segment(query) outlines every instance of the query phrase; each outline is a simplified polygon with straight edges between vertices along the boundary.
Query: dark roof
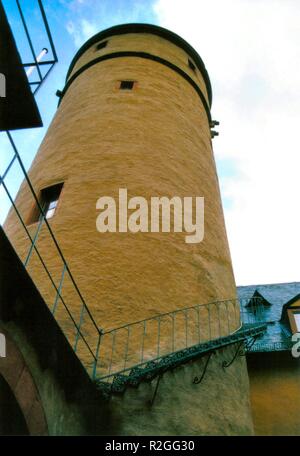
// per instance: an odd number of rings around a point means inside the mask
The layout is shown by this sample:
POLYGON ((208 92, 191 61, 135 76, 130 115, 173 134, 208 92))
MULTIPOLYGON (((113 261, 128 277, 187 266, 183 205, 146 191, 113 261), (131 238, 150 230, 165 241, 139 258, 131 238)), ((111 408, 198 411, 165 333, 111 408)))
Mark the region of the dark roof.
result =
POLYGON ((126 24, 123 24, 111 27, 98 33, 92 37, 78 50, 71 63, 66 78, 67 81, 77 61, 80 57, 87 49, 101 40, 111 36, 132 33, 148 33, 156 35, 166 39, 185 50, 192 58, 196 66, 197 66, 203 77, 206 85, 210 107, 212 102, 212 90, 209 76, 203 61, 199 55, 191 45, 178 35, 162 27, 150 24, 140 23, 130 23, 126 24))
POLYGON ((266 333, 254 344, 253 351, 265 351, 286 350, 290 349, 290 341, 291 333, 286 319, 282 319, 282 312, 300 296, 300 282, 293 282, 289 283, 244 286, 237 287, 238 296, 243 300, 244 313, 253 313, 253 308, 248 305, 251 298, 260 296, 270 304, 263 306, 263 319, 268 323, 266 333))

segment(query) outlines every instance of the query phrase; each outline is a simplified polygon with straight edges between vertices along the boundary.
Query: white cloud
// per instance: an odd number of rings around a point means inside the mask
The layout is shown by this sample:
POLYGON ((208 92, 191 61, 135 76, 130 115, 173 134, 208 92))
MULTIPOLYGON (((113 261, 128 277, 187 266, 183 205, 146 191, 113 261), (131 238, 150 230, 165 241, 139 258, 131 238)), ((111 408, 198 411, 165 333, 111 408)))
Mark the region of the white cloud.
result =
POLYGON ((97 33, 99 29, 96 24, 95 24, 91 22, 86 19, 81 19, 79 22, 75 23, 73 21, 69 21, 66 25, 67 30, 69 34, 73 37, 75 45, 79 47, 92 36, 97 33))
POLYGON ((204 0, 158 0, 154 7, 160 24, 179 34, 195 47, 203 59, 210 75, 214 94, 213 116, 220 121, 220 136, 213 141, 217 163, 230 159, 238 173, 233 177, 220 177, 223 200, 230 198, 231 204, 224 211, 237 284, 282 282, 300 280, 299 272, 300 244, 299 238, 300 228, 299 180, 300 150, 299 128, 300 110, 300 3, 296 0, 216 0, 208 2, 204 0))
POLYGON ((133 0, 127 4, 125 0, 116 1, 90 0, 59 0, 64 7, 69 20, 66 25, 66 29, 72 37, 75 45, 78 48, 88 39, 93 35, 106 28, 123 23, 153 21, 152 1, 147 3, 143 0, 133 0))

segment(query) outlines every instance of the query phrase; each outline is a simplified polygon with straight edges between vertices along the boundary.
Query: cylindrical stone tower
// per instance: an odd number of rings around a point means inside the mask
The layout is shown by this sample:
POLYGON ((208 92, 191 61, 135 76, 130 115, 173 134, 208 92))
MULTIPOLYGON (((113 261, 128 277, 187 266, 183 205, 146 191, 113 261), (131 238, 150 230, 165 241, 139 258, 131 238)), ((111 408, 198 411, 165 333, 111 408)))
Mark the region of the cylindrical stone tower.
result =
MULTIPOLYGON (((182 39, 173 33, 159 27, 141 24, 131 24, 111 28, 93 37, 78 51, 71 64, 58 110, 29 172, 31 182, 40 196, 55 184, 63 184, 54 216, 49 221, 81 291, 100 327, 107 328, 201 303, 235 298, 236 292, 223 216, 215 164, 212 151, 210 121, 211 87, 206 69, 199 55, 182 39), (205 234, 202 242, 191 244, 185 242, 185 233, 118 233, 99 233, 96 228, 96 202, 100 196, 111 196, 118 200, 119 188, 127 189, 128 197, 141 196, 150 201, 151 197, 192 197, 201 196, 205 198, 205 234)), ((33 237, 38 224, 33 215, 34 204, 27 188, 23 184, 16 200, 27 223, 33 237)), ((26 257, 28 249, 22 229, 11 212, 6 223, 6 229, 22 258, 26 257)), ((52 255, 52 246, 43 227, 37 239, 38 248, 42 249, 48 261, 49 268, 60 276, 61 264, 57 255, 52 255)), ((48 280, 41 275, 37 279, 47 297, 48 280)), ((33 257, 27 266, 33 270, 39 265, 33 257)))
MULTIPOLYGON (((60 96, 59 107, 29 171, 29 177, 75 280, 98 326, 106 330, 161 314, 204 304, 237 298, 223 215, 217 175, 212 149, 210 108, 212 95, 208 74, 200 57, 190 45, 174 33, 156 26, 143 24, 127 24, 110 28, 91 38, 77 53, 70 66, 65 87, 60 96), (117 209, 116 232, 99 232, 95 226, 99 211, 96 206, 99 197, 112 197, 118 203, 120 189, 126 189, 128 198, 143 197, 149 204, 152 197, 204 197, 204 239, 197 243, 185 243, 186 232, 162 231, 118 232, 119 218, 117 209)), ((182 396, 178 396, 172 384, 182 380, 172 376, 170 385, 163 383, 164 393, 180 406, 170 412, 169 407, 171 399, 167 400, 166 409, 173 417, 170 422, 160 420, 162 415, 140 415, 137 422, 124 420, 123 432, 130 433, 135 425, 161 432, 245 433, 251 432, 251 419, 249 413, 247 373, 242 359, 218 381, 221 362, 218 357, 211 369, 214 381, 206 384, 202 397, 193 395, 191 383, 185 371, 177 373, 188 386, 182 386, 182 396), (221 399, 225 411, 216 411, 216 401, 221 399), (194 409, 188 415, 184 415, 187 404, 194 409), (210 415, 204 419, 203 410, 210 415)), ((62 281, 63 265, 45 224, 40 224, 37 208, 25 181, 16 197, 16 204, 38 249, 75 319, 80 319, 78 299, 67 273, 62 281)), ((34 279, 50 308, 57 307, 55 315, 65 332, 72 332, 72 325, 50 282, 12 209, 5 224, 6 232, 34 279)), ((239 329, 238 306, 227 306, 208 315, 211 327, 205 337, 220 337, 239 329)), ((127 414, 132 405, 131 401, 121 404, 117 413, 127 414)), ((197 313, 199 323, 202 331, 208 325, 205 314, 197 313)), ((84 336, 92 338, 87 323, 82 325, 84 336)), ((176 328, 176 344, 184 334, 184 329, 176 328)), ((222 353, 232 355, 230 347, 222 353)))

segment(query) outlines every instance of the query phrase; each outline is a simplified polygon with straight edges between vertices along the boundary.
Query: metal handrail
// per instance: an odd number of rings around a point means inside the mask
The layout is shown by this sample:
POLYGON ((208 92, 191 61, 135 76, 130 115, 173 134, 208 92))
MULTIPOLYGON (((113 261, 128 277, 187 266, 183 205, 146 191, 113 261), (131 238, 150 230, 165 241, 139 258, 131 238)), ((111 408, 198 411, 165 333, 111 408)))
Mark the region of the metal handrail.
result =
POLYGON ((251 324, 263 321, 263 306, 261 298, 254 298, 249 303, 249 299, 240 300, 234 299, 218 301, 177 309, 173 311, 161 314, 104 331, 100 336, 98 356, 94 368, 93 377, 100 379, 112 379, 115 375, 127 372, 139 366, 154 362, 169 354, 174 353, 198 344, 205 343, 233 334, 239 330, 243 324, 251 324))
MULTIPOLYGON (((135 321, 128 324, 125 324, 115 328, 107 330, 103 330, 102 333, 103 335, 120 329, 140 323, 146 322, 152 320, 156 318, 175 314, 179 312, 186 311, 200 307, 198 306, 212 305, 232 302, 232 300, 228 299, 226 300, 220 300, 212 301, 206 304, 199 304, 192 306, 177 309, 173 311, 158 314, 155 316, 149 317, 145 319, 135 321)), ((259 311, 263 310, 260 305, 262 302, 262 298, 258 297, 253 297, 255 298, 251 298, 251 307, 254 309, 259 307, 259 311)), ((241 304, 241 311, 244 315, 249 313, 245 311, 245 305, 250 302, 250 298, 246 298, 242 299, 237 299, 241 304)))

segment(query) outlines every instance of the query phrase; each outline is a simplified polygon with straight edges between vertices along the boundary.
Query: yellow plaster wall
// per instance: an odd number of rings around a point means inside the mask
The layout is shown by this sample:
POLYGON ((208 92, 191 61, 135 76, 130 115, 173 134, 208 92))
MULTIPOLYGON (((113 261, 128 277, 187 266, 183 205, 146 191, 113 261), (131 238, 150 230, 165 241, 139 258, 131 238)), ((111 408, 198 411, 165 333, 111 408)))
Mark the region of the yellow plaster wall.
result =
MULTIPOLYGON (((49 221, 77 283, 99 327, 106 329, 180 308, 237 297, 222 209, 218 180, 213 156, 208 119, 202 103, 194 88, 176 72, 161 64, 146 59, 122 57, 101 62, 84 71, 67 90, 29 171, 29 176, 36 192, 54 183, 64 181, 64 186, 55 216, 49 221), (205 196, 205 233, 203 242, 196 244, 185 244, 185 233, 99 233, 96 229, 96 201, 101 196, 118 196, 118 190, 123 187, 128 189, 128 197, 143 196, 149 201, 152 196, 205 196), (119 91, 118 80, 131 79, 138 81, 137 88, 132 91, 119 91)), ((43 227, 39 235, 37 246, 58 287, 63 265, 57 254, 47 229, 43 227)), ((49 306, 53 307, 56 293, 34 252, 27 266, 49 306)), ((20 256, 24 261, 29 249, 29 243, 12 210, 4 227, 20 256)), ((81 303, 69 279, 65 275, 62 294, 76 321, 80 319, 81 303)), ((25 221, 30 216, 34 202, 27 185, 23 183, 15 201, 25 221)), ((75 342, 74 326, 60 301, 55 315, 75 342)), ((155 46, 159 44, 172 55, 176 53, 173 44, 161 39, 148 35, 144 38, 155 46)), ((97 332, 85 318, 83 330, 95 350, 97 332)), ((239 327, 238 315, 230 308, 231 332, 239 327)), ((124 36, 112 38, 125 48, 126 41, 133 38, 137 44, 141 38, 124 36)), ((35 235, 37 224, 28 226, 29 234, 35 235)), ((182 59, 182 49, 177 48, 178 59, 182 59)), ((146 46, 143 40, 139 46, 146 46)))
MULTIPOLYGON (((93 45, 83 53, 77 61, 69 76, 69 79, 83 66, 89 62, 99 57, 112 53, 126 51, 143 52, 164 59, 180 68, 198 85, 209 104, 206 86, 202 77, 201 73, 197 67, 194 72, 188 65, 188 57, 195 64, 192 58, 181 48, 169 41, 161 37, 147 33, 140 33, 136 34, 132 33, 128 33, 124 35, 117 35, 104 39, 99 40, 99 43, 107 40, 107 46, 99 50, 96 49, 97 43, 93 45)), ((148 77, 151 78, 151 72, 148 77)))
POLYGON ((254 353, 247 357, 250 383, 250 393, 251 405, 254 427, 256 435, 300 435, 300 363, 299 358, 292 358, 290 352, 272 352, 270 353, 254 353))

